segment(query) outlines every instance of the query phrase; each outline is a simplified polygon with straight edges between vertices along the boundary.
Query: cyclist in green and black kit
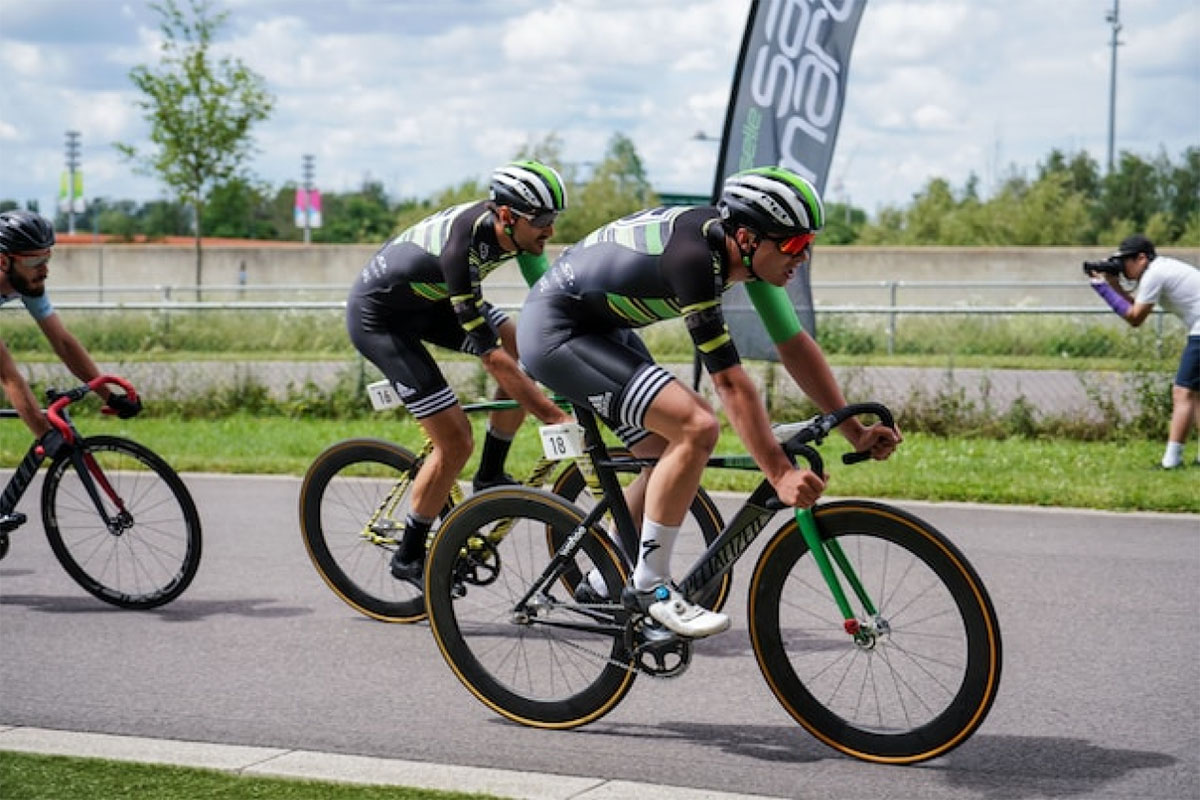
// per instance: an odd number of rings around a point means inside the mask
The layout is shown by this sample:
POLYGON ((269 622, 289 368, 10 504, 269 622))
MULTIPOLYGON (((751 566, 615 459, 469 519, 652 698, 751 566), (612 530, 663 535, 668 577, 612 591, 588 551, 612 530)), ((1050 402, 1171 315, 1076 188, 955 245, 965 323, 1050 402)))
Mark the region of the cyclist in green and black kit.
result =
MULTIPOLYGON (((517 341, 523 365, 535 379, 579 404, 593 408, 640 457, 660 457, 646 484, 640 548, 629 597, 662 625, 680 635, 700 638, 728 628, 729 617, 687 602, 670 582, 668 568, 673 543, 720 433, 716 413, 702 397, 657 365, 632 329, 682 316, 735 430, 784 503, 798 507, 813 505, 825 487, 824 477, 792 465, 774 439, 761 397, 743 367, 722 315, 721 295, 733 282, 746 282, 748 293, 778 349, 782 363, 802 390, 826 413, 847 404, 818 344, 802 329, 783 286, 809 259, 812 240, 824 223, 824 209, 816 190, 803 177, 774 166, 740 172, 726 180, 718 207, 666 207, 646 210, 607 224, 564 252, 529 294, 519 319, 517 341)), ((901 439, 897 433, 879 424, 865 427, 852 418, 841 430, 857 451, 869 450, 876 459, 887 458, 901 439)), ((600 590, 584 582, 575 593, 600 590)))
POLYGON ((527 409, 547 425, 570 420, 517 366, 514 323, 482 298, 481 283, 495 269, 516 256, 526 282, 533 283, 546 269, 545 247, 558 214, 567 207, 565 186, 554 168, 529 160, 510 163, 493 172, 488 200, 456 205, 426 218, 387 242, 363 269, 347 300, 347 328, 354 346, 381 370, 434 445, 413 483, 411 508, 403 537, 391 564, 394 576, 421 587, 426 536, 473 449, 472 431, 466 416, 425 343, 475 354, 498 385, 498 397, 516 399, 524 407, 492 414, 474 483, 476 489, 513 482, 503 471, 509 445, 527 409))

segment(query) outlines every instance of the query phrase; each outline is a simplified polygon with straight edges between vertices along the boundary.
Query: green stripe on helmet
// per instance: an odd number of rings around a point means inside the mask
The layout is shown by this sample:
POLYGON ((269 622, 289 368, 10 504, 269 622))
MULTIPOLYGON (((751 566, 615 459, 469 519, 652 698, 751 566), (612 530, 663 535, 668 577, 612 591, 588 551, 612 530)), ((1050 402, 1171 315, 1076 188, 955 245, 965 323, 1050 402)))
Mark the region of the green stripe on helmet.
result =
POLYGON ((812 224, 812 230, 817 231, 823 229, 825 220, 823 205, 813 186, 806 180, 792 171, 778 166, 765 166, 745 170, 737 174, 755 174, 788 184, 802 197, 812 224))
POLYGON ((554 203, 554 210, 564 210, 566 206, 566 191, 556 170, 540 162, 532 160, 522 160, 514 163, 539 175, 551 191, 554 203))

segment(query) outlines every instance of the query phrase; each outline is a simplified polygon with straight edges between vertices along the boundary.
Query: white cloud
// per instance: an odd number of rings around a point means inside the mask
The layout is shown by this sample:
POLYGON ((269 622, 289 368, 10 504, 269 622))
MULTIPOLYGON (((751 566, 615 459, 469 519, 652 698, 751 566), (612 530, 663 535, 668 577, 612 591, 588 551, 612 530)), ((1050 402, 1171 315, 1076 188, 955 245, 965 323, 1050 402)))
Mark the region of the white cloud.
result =
MULTIPOLYGON (((278 100, 271 119, 253 132, 260 151, 251 168, 274 186, 298 179, 302 154, 315 154, 317 183, 327 191, 350 191, 369 175, 395 196, 426 196, 465 179, 482 177, 525 145, 556 134, 569 160, 581 165, 600 159, 615 132, 632 138, 655 186, 667 192, 709 193, 718 153, 716 143, 693 140, 695 132, 720 135, 748 0, 490 0, 417 3, 398 0, 217 0, 231 15, 215 52, 239 58, 263 77, 278 100)), ((1012 163, 1029 170, 1053 148, 1084 149, 1102 160, 1107 122, 1107 4, 1093 0, 936 2, 928 0, 872 0, 864 12, 850 67, 850 85, 829 183, 868 209, 905 202, 937 174, 960 187, 973 172, 987 185, 1000 179, 1012 163)), ((0 197, 53 197, 63 160, 63 131, 81 130, 89 193, 141 199, 158 196, 154 181, 134 176, 108 145, 113 141, 145 141, 147 130, 127 74, 134 65, 158 62, 158 19, 145 3, 98 4, 90 0, 43 0, 5 5, 0 35, 0 67, 9 78, 0 90, 0 197)), ((1173 156, 1200 139, 1200 12, 1194 0, 1124 3, 1118 82, 1118 147, 1152 154, 1163 144, 1173 156)))

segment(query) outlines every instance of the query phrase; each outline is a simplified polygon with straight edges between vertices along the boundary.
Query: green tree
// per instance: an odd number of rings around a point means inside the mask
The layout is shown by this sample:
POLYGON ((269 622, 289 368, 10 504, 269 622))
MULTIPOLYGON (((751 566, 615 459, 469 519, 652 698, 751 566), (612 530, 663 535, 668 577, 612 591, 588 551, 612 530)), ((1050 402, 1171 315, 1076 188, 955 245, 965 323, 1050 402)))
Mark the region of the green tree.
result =
POLYGON ((264 239, 276 239, 278 232, 272 216, 271 202, 267 195, 270 189, 254 184, 245 178, 237 177, 213 187, 208 200, 204 207, 203 228, 211 236, 218 237, 264 239))
POLYGON ((396 221, 382 183, 368 179, 357 193, 322 195, 322 207, 323 226, 312 232, 312 241, 326 243, 377 243, 389 237, 395 232, 396 221))
POLYGON ((656 204, 659 200, 652 190, 633 142, 618 132, 610 140, 605 158, 597 165, 588 181, 573 192, 568 212, 563 215, 556 229, 555 241, 576 242, 596 228, 622 216, 656 204))
POLYGON ((200 298, 202 279, 202 233, 203 207, 214 187, 242 175, 252 150, 251 127, 268 117, 274 102, 262 79, 236 59, 214 59, 210 51, 214 37, 229 14, 215 11, 211 0, 187 0, 187 15, 174 0, 150 4, 161 15, 162 59, 157 70, 141 64, 130 71, 130 79, 145 97, 137 103, 151 127, 152 148, 144 154, 131 144, 117 143, 118 150, 144 174, 156 174, 174 194, 190 206, 193 213, 196 262, 196 296, 200 298))

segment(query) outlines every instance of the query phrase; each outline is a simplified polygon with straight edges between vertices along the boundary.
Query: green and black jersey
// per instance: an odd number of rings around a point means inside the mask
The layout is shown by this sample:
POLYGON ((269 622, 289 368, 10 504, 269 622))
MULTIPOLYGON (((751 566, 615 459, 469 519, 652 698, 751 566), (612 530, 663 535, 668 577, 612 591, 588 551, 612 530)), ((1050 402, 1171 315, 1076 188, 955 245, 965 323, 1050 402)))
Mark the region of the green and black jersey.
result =
POLYGON ((479 354, 498 347, 498 334, 481 310, 482 296, 481 284, 489 274, 516 255, 525 280, 531 284, 545 272, 547 264, 544 255, 516 254, 504 251, 499 244, 494 228, 495 216, 485 200, 450 207, 420 221, 386 243, 363 269, 351 292, 366 328, 385 328, 403 324, 403 312, 427 307, 436 303, 451 303, 457 319, 479 354))
MULTIPOLYGON (((639 212, 601 227, 564 252, 547 275, 534 288, 529 302, 552 302, 577 330, 598 330, 616 328, 639 328, 666 319, 682 317, 708 371, 716 372, 740 362, 721 310, 721 296, 730 285, 724 232, 717 209, 710 207, 660 207, 639 212)), ((774 341, 783 341, 801 331, 800 323, 784 289, 759 281, 747 282, 747 291, 774 341)))

